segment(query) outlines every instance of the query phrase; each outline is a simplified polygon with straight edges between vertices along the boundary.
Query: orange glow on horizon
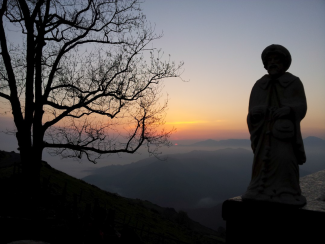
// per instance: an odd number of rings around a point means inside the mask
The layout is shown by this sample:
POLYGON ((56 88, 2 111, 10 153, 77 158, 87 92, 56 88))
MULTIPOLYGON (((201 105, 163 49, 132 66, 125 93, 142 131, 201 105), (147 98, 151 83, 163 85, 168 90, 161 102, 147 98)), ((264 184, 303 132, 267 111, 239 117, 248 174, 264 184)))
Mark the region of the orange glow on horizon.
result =
MULTIPOLYGON (((217 140, 230 139, 249 139, 250 136, 247 125, 245 120, 241 121, 231 120, 198 121, 192 120, 187 121, 182 121, 168 122, 163 126, 166 130, 177 129, 171 136, 171 140, 200 140, 213 139, 217 140)), ((310 127, 307 125, 303 124, 301 129, 303 138, 310 136, 314 136, 325 139, 325 131, 322 126, 314 127, 310 127)))
POLYGON ((177 125, 192 124, 199 124, 210 123, 207 121, 178 121, 174 122, 166 122, 166 125, 177 125))
POLYGON ((224 122, 227 120, 221 120, 211 121, 207 121, 198 120, 194 121, 182 121, 170 122, 166 122, 166 125, 180 125, 195 124, 200 124, 215 123, 224 122))

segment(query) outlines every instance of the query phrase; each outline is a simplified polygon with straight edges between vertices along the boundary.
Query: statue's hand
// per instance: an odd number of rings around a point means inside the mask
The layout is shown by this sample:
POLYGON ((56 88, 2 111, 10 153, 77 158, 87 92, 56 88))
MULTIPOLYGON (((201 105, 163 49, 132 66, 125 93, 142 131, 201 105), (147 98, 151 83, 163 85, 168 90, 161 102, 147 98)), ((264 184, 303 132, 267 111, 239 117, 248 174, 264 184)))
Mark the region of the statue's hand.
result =
POLYGON ((290 107, 284 106, 286 107, 282 107, 278 109, 274 112, 273 116, 275 119, 283 117, 289 114, 290 114, 290 107))

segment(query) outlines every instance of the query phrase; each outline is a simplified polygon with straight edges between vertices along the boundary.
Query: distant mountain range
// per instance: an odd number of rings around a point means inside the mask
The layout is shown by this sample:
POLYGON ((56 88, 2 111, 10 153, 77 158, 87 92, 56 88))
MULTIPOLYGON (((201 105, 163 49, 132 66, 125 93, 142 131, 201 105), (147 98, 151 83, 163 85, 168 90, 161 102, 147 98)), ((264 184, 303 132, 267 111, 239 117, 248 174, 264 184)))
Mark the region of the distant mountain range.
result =
MULTIPOLYGON (((217 141, 217 140, 208 139, 203 141, 197 142, 186 146, 208 147, 242 147, 246 148, 251 146, 251 141, 248 139, 233 139, 221 140, 217 141)), ((307 147, 325 147, 325 140, 322 139, 317 137, 311 136, 310 136, 304 139, 304 145, 307 147)))
POLYGON ((325 149, 325 140, 322 139, 317 137, 311 136, 309 137, 308 137, 303 140, 304 142, 304 146, 307 147, 313 147, 319 149, 325 149))
POLYGON ((224 140, 216 141, 218 140, 207 139, 209 140, 202 141, 189 145, 189 146, 208 147, 228 147, 226 146, 233 147, 242 147, 247 148, 245 147, 250 147, 251 143, 249 139, 232 139, 224 140))
POLYGON ((123 196, 148 200, 164 207, 187 208, 203 207, 212 206, 230 197, 241 194, 246 188, 250 180, 251 166, 253 155, 251 151, 244 149, 223 149, 215 151, 192 151, 188 153, 168 155, 167 159, 163 161, 153 158, 144 159, 132 164, 107 166, 93 171, 93 174, 82 179, 88 182, 111 192, 115 192, 123 196))
MULTIPOLYGON (((223 225, 220 211, 222 202, 228 198, 240 195, 244 193, 250 181, 253 157, 252 151, 247 149, 233 147, 245 147, 250 146, 250 141, 243 139, 239 140, 233 139, 220 141, 209 140, 196 143, 191 145, 200 148, 214 145, 226 147, 232 147, 211 151, 195 150, 188 153, 172 154, 167 156, 167 160, 162 161, 155 158, 149 158, 127 165, 116 165, 104 167, 92 171, 92 175, 86 176, 83 180, 110 192, 114 192, 126 197, 147 200, 164 207, 170 207, 186 210, 191 218, 209 227, 216 229, 217 226, 223 225)), ((300 177, 320 170, 325 169, 325 141, 316 137, 308 137, 304 141, 307 157, 307 163, 300 167, 300 177)))

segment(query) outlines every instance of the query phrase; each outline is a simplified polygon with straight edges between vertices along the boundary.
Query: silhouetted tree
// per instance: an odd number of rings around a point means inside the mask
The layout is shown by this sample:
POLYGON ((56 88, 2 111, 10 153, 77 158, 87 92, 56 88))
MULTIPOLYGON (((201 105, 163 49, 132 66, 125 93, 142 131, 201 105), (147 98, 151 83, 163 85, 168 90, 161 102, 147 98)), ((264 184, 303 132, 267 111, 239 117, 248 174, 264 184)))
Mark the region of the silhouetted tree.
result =
POLYGON ((161 36, 155 34, 153 28, 147 23, 137 0, 117 1, 113 0, 0 0, 0 42, 1 46, 0 73, 0 97, 9 102, 17 131, 16 135, 23 165, 23 171, 28 184, 37 184, 43 148, 50 148, 54 154, 60 154, 64 157, 80 157, 84 155, 94 163, 102 154, 123 153, 133 153, 144 143, 151 147, 150 152, 154 153, 156 147, 168 143, 169 132, 160 129, 163 119, 166 103, 160 105, 158 101, 160 92, 159 85, 161 79, 171 77, 179 77, 182 63, 177 65, 169 60, 162 61, 162 54, 147 45, 161 36), (19 43, 12 39, 18 30, 23 40, 19 43))

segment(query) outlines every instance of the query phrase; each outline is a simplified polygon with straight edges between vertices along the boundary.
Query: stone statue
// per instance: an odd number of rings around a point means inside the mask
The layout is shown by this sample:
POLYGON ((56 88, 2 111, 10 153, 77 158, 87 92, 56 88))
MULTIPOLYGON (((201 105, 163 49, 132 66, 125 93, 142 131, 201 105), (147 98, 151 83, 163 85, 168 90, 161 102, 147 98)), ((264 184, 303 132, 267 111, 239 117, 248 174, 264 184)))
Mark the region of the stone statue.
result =
POLYGON ((254 155, 252 174, 251 181, 246 192, 242 197, 243 200, 253 200, 279 203, 298 206, 302 206, 306 204, 306 198, 301 195, 301 191, 299 183, 299 165, 305 163, 306 159, 300 128, 300 122, 305 116, 307 109, 306 99, 303 85, 299 78, 287 72, 291 62, 291 56, 288 50, 284 46, 274 44, 265 48, 261 55, 264 67, 269 72, 256 82, 252 89, 249 104, 249 110, 247 119, 248 127, 251 137, 251 145, 254 155))

